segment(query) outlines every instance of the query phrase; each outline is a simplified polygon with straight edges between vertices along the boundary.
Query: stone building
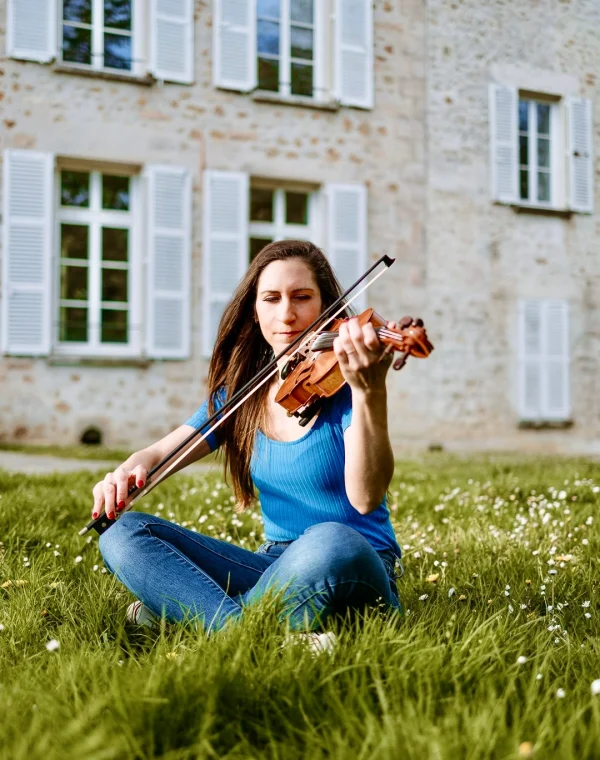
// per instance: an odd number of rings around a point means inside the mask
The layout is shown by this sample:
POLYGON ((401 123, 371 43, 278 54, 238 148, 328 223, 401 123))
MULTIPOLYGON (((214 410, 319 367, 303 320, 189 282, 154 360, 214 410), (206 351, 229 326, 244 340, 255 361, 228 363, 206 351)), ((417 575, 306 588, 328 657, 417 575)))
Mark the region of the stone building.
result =
POLYGON ((594 204, 600 58, 600 3, 591 0, 187 0, 0 0, 1 114, 3 152, 0 329, 0 440, 75 444, 89 428, 99 428, 106 444, 140 448, 178 426, 204 399, 208 359, 221 310, 252 257, 267 241, 289 237, 309 238, 322 246, 345 285, 385 253, 396 262, 371 288, 359 306, 372 305, 388 320, 409 314, 423 318, 436 351, 426 361, 413 360, 388 379, 391 437, 397 450, 441 444, 448 448, 600 452, 600 406, 594 380, 600 367, 600 265, 595 246, 599 223, 594 204))

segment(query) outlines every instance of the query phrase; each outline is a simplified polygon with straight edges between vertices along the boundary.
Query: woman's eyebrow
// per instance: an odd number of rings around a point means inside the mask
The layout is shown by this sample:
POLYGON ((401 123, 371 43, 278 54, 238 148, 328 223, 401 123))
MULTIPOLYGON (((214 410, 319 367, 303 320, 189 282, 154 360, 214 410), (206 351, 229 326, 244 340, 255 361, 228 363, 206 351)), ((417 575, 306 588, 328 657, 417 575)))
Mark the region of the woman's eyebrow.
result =
MULTIPOLYGON (((307 291, 314 292, 314 289, 313 289, 309 287, 306 287, 302 288, 297 288, 291 291, 293 293, 301 291, 307 291)), ((260 292, 261 296, 262 294, 273 293, 277 293, 277 294, 281 291, 275 290, 264 290, 260 292)))

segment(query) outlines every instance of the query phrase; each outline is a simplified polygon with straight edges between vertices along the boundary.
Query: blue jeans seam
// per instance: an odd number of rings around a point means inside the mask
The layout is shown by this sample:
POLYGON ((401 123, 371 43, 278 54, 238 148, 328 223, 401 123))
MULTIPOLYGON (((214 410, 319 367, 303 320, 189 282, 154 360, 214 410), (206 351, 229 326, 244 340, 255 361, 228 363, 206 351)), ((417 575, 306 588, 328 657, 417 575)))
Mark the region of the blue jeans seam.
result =
MULTIPOLYGON (((333 590, 334 589, 344 584, 358 584, 368 588, 374 592, 379 593, 379 589, 375 588, 370 584, 360 580, 340 581, 333 584, 329 584, 333 590)), ((320 591, 316 591, 308 597, 304 599, 295 607, 292 610, 289 614, 292 615, 299 609, 308 602, 314 597, 325 592, 321 589, 320 591)), ((389 601, 385 603, 389 605, 389 601)))
MULTIPOLYGON (((179 530, 179 526, 166 521, 161 523, 151 522, 144 523, 144 528, 147 528, 152 525, 162 527, 166 527, 173 530, 183 537, 192 541, 198 545, 204 550, 206 550, 226 561, 247 569, 259 574, 259 578, 262 573, 255 568, 224 555, 213 549, 212 547, 203 545, 187 532, 179 530)), ((151 537, 162 540, 156 536, 151 537)))

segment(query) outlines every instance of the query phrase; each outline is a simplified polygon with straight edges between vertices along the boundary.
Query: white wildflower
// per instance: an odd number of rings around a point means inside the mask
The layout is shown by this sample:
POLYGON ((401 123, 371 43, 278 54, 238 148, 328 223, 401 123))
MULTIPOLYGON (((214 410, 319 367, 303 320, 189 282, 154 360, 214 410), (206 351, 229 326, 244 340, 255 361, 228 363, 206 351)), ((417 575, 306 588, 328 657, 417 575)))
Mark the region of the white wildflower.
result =
POLYGON ((559 688, 556 693, 556 697, 560 699, 564 698, 566 694, 565 690, 561 688, 559 688))
POLYGON ((584 616, 587 618, 585 619, 591 619, 591 613, 587 612, 585 614, 584 612, 584 616))
POLYGON ((4 630, 4 625, 2 624, 0 624, 0 632, 4 630))
POLYGON ((53 639, 46 643, 46 649, 49 651, 56 651, 60 648, 60 644, 58 640, 54 639, 53 639))
POLYGON ((424 594, 419 597, 419 601, 423 601, 427 599, 428 598, 428 594, 424 594))
POLYGON ((450 588, 448 592, 448 596, 449 598, 453 596, 455 593, 455 588, 453 587, 451 588, 450 588))
POLYGON ((524 656, 519 656, 517 659, 517 664, 522 665, 526 663, 527 662, 527 658, 524 656))
POLYGON ((76 564, 80 563, 82 561, 83 557, 79 555, 75 558, 74 563, 76 564))
POLYGON ((591 691, 593 695, 599 695, 600 693, 600 679, 595 679, 591 684, 591 691))
POLYGON ((565 500, 567 495, 566 491, 562 490, 561 490, 558 495, 558 499, 564 500, 564 498, 565 500))
POLYGON ((61 553, 56 550, 55 549, 53 553, 55 557, 59 556, 60 554, 61 553))
POLYGON ((536 677, 536 680, 541 681, 543 677, 542 673, 538 673, 536 677))
POLYGON ((590 606, 590 602, 591 601, 587 600, 583 602, 581 606, 584 608, 588 608, 590 606))

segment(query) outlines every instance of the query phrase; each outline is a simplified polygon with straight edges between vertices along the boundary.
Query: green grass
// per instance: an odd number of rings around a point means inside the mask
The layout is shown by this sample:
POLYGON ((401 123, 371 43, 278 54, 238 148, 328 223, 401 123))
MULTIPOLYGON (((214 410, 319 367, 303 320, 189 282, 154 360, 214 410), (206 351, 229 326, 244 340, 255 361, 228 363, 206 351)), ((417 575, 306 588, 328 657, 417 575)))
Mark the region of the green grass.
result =
MULTIPOLYGON (((578 758, 600 758, 600 695, 592 696, 590 683, 600 677, 599 521, 598 465, 582 460, 481 457, 469 460, 435 455, 397 463, 391 507, 398 538, 404 549, 405 575, 398 585, 406 613, 397 623, 370 612, 360 626, 342 628, 335 654, 315 656, 302 647, 280 648, 285 635, 272 604, 254 610, 240 623, 210 638, 170 625, 156 633, 124 626, 124 612, 132 597, 112 576, 103 573, 95 535, 89 543, 76 532, 88 519, 94 475, 27 477, 0 472, 0 584, 13 583, 0 591, 0 757, 15 760, 30 758, 169 758, 288 758, 385 759, 578 758), (50 653, 44 645, 57 638, 61 649, 50 653), (525 741, 533 744, 533 756, 519 748, 525 741)), ((234 516, 229 491, 216 473, 168 481, 145 498, 141 508, 254 549, 263 538, 258 512, 234 516)))

